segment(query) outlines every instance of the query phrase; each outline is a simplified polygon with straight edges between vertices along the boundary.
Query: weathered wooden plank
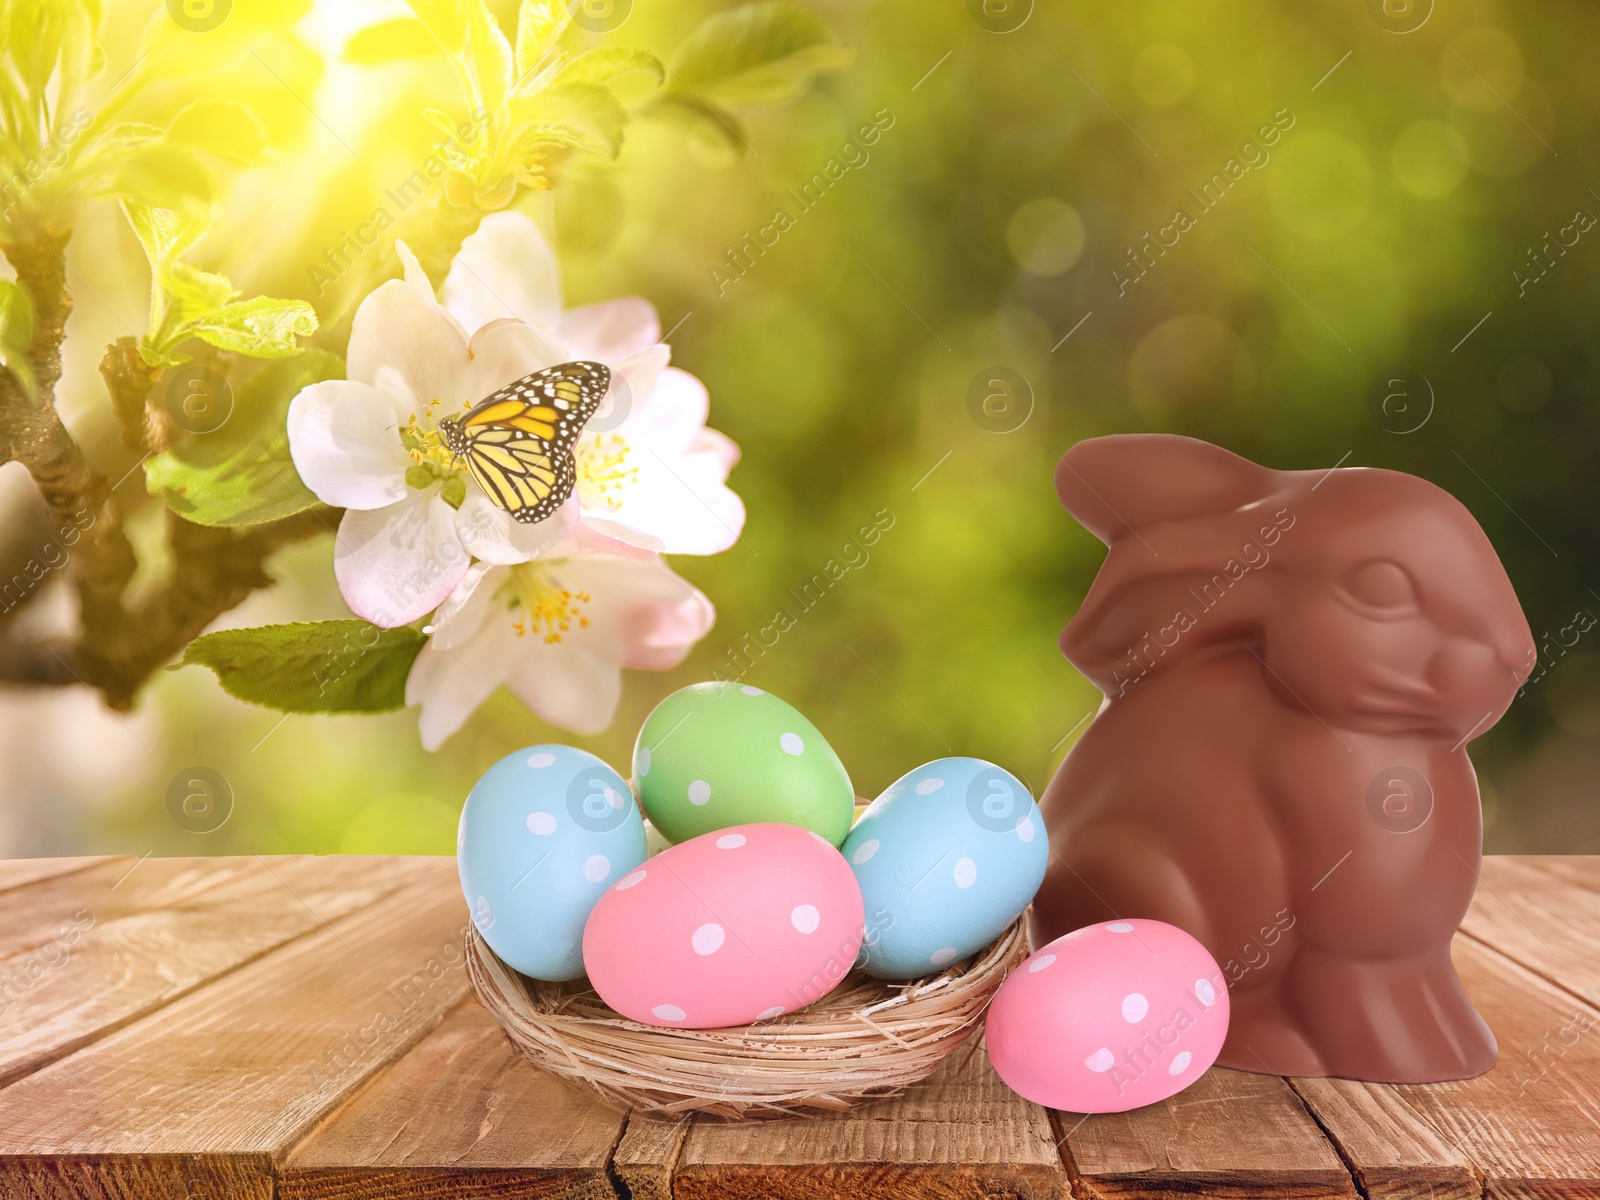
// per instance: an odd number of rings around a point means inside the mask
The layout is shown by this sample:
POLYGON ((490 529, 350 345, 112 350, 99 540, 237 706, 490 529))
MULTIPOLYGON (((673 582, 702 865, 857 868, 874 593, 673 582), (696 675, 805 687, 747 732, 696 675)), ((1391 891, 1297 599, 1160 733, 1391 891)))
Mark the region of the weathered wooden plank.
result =
POLYGON ((669 1119, 641 1115, 630 1117, 624 1134, 613 1155, 611 1167, 633 1200, 672 1200, 672 1179, 688 1129, 693 1120, 691 1116, 669 1119))
POLYGON ((1458 936, 1452 951, 1461 979, 1500 1041, 1498 1066, 1475 1080, 1395 1087, 1347 1082, 1296 1081, 1306 1098, 1359 1177, 1380 1181, 1386 1190, 1373 1195, 1483 1195, 1487 1197, 1571 1197, 1600 1195, 1600 1035, 1600 1009, 1581 1001, 1474 938, 1458 936), (1467 1185, 1457 1171, 1463 1162, 1478 1186, 1467 1185), (1443 1166, 1438 1188, 1432 1189, 1432 1173, 1443 1166))
POLYGON ((12 859, 0 859, 0 891, 27 885, 40 880, 70 873, 112 860, 115 856, 84 856, 76 857, 12 859))
POLYGON ((1164 1102, 1126 1113, 1092 1115, 1058 1114, 1072 1161, 1078 1197, 1243 1196, 1257 1195, 1290 1198, 1357 1197, 1350 1172, 1289 1085, 1281 1078, 1213 1068, 1186 1090, 1164 1102))
POLYGON ((270 1196, 270 1166, 341 1100, 425 1035, 467 992, 462 945, 466 915, 451 858, 423 859, 425 880, 339 918, 0 1090, 0 1195, 16 1194, 36 1176, 42 1155, 74 1159, 75 1191, 105 1200, 174 1199, 169 1156, 180 1156, 206 1195, 270 1196))
POLYGON ((1600 856, 1556 855, 1523 855, 1519 856, 1495 856, 1485 859, 1486 863, 1513 861, 1532 865, 1591 891, 1600 892, 1600 856))
POLYGON ((255 860, 243 858, 179 858, 165 859, 128 857, 101 861, 77 871, 45 878, 26 886, 0 892, 0 956, 9 956, 57 942, 70 935, 70 930, 198 897, 218 882, 261 869, 255 860))
POLYGON ((470 997, 436 1028, 319 1127, 291 1155, 279 1174, 279 1200, 427 1200, 464 1195, 570 1200, 616 1196, 606 1166, 627 1119, 525 1062, 508 1041, 492 1017, 470 997))
POLYGON ((1068 1196, 1069 1183, 1046 1111, 1019 1098, 998 1080, 977 1042, 961 1048, 931 1078, 900 1097, 830 1117, 742 1125, 699 1118, 688 1127, 673 1178, 674 1200, 725 1200, 754 1197, 790 1200, 846 1195, 862 1200, 1004 1196, 1030 1197, 1034 1200, 1068 1196))
MULTIPOLYGON (((1508 856, 1485 860, 1473 905, 1462 927, 1464 932, 1490 945, 1546 979, 1584 999, 1600 1000, 1600 892, 1580 885, 1575 879, 1570 860, 1551 870, 1549 863, 1536 856, 1508 856)), ((1600 869, 1588 872, 1600 882, 1600 869)))
POLYGON ((1294 1079, 1290 1083, 1330 1133, 1364 1193, 1373 1200, 1408 1200, 1412 1198, 1439 1200, 1474 1200, 1481 1195, 1481 1184, 1463 1150, 1444 1138, 1389 1088, 1335 1079, 1294 1079))
POLYGON ((49 894, 38 915, 45 920, 60 916, 52 941, 0 962, 0 1087, 137 1018, 266 951, 427 875, 419 860, 351 856, 331 859, 301 857, 149 860, 130 876, 120 862, 11 894, 25 899, 36 890, 49 894))

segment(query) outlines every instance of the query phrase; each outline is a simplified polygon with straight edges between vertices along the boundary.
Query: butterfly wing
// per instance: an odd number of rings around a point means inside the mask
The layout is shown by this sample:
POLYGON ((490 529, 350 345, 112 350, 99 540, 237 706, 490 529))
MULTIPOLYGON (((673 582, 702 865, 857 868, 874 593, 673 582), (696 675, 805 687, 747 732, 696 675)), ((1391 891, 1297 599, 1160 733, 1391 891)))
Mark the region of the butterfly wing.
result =
POLYGON ((534 523, 551 515, 569 498, 576 482, 576 465, 571 451, 584 426, 602 402, 610 383, 610 370, 602 364, 582 361, 562 364, 530 374, 494 392, 472 408, 459 422, 466 444, 463 453, 470 474, 492 501, 522 523, 534 523))

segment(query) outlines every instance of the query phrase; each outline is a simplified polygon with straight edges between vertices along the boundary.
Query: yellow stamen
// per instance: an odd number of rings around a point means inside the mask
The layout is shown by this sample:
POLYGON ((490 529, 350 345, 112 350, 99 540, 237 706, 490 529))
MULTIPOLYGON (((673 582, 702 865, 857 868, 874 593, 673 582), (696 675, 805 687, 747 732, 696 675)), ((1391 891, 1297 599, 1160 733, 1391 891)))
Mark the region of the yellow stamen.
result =
POLYGON ((511 567, 506 578, 496 591, 495 598, 504 603, 513 616, 512 625, 518 637, 538 636, 547 644, 557 644, 575 628, 585 628, 591 623, 582 610, 594 599, 588 592, 562 587, 557 571, 564 560, 525 563, 511 567))
POLYGON ((639 468, 628 465, 632 449, 625 438, 612 432, 584 440, 574 450, 581 498, 592 507, 602 505, 614 511, 622 506, 622 495, 636 480, 639 468))

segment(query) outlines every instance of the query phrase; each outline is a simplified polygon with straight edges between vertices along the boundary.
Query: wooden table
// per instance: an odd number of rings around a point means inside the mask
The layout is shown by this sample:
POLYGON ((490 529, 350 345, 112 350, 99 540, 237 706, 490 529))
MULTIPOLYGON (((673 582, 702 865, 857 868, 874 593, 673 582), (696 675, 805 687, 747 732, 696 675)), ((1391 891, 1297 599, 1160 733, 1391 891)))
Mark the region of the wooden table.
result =
POLYGON ((842 1116, 752 1126, 624 1118, 524 1064, 470 994, 461 958, 465 913, 450 858, 295 857, 216 859, 112 858, 0 862, 0 1197, 159 1197, 166 1200, 352 1200, 368 1197, 854 1197, 1340 1196, 1600 1196, 1600 858, 1498 858, 1486 862, 1476 902, 1453 947, 1458 969, 1501 1043, 1499 1067, 1468 1083, 1399 1087, 1250 1075, 1216 1069, 1169 1102, 1129 1114, 1087 1117, 1041 1110, 1002 1087, 975 1042, 911 1094, 842 1116))

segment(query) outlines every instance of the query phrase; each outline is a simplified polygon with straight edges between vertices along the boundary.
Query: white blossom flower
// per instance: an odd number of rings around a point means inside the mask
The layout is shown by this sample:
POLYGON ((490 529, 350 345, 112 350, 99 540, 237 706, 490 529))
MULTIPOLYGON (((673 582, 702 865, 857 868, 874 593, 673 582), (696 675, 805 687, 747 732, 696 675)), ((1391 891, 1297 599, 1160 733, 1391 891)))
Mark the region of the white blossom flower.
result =
POLYGON ((406 702, 420 707, 421 743, 432 751, 457 730, 496 687, 503 686, 538 716, 551 724, 581 734, 599 733, 610 723, 620 697, 622 669, 665 670, 677 665, 714 624, 715 612, 709 600, 656 556, 567 555, 570 541, 546 557, 516 565, 474 564, 439 610, 406 683, 406 702))
POLYGON ((369 295, 358 308, 347 350, 347 379, 313 384, 292 399, 287 420, 291 456, 303 481, 323 502, 346 509, 336 537, 334 567, 340 590, 352 611, 378 626, 391 627, 412 622, 436 608, 464 576, 473 557, 498 565, 527 561, 575 534, 579 505, 574 499, 546 521, 525 526, 494 505, 439 442, 435 420, 441 412, 459 412, 505 384, 564 359, 547 336, 517 320, 494 321, 470 335, 434 298, 414 260, 402 246, 408 279, 386 282, 369 295))
POLYGON ((712 554, 727 549, 739 538, 746 517, 741 500, 724 483, 739 454, 735 443, 706 426, 709 402, 705 386, 691 374, 671 366, 655 309, 641 297, 629 297, 563 310, 559 269, 552 251, 534 223, 523 214, 507 211, 489 215, 464 243, 440 292, 443 304, 467 330, 481 331, 512 317, 540 330, 571 359, 599 360, 614 371, 611 391, 575 448, 581 518, 589 529, 632 545, 665 553, 712 554))

